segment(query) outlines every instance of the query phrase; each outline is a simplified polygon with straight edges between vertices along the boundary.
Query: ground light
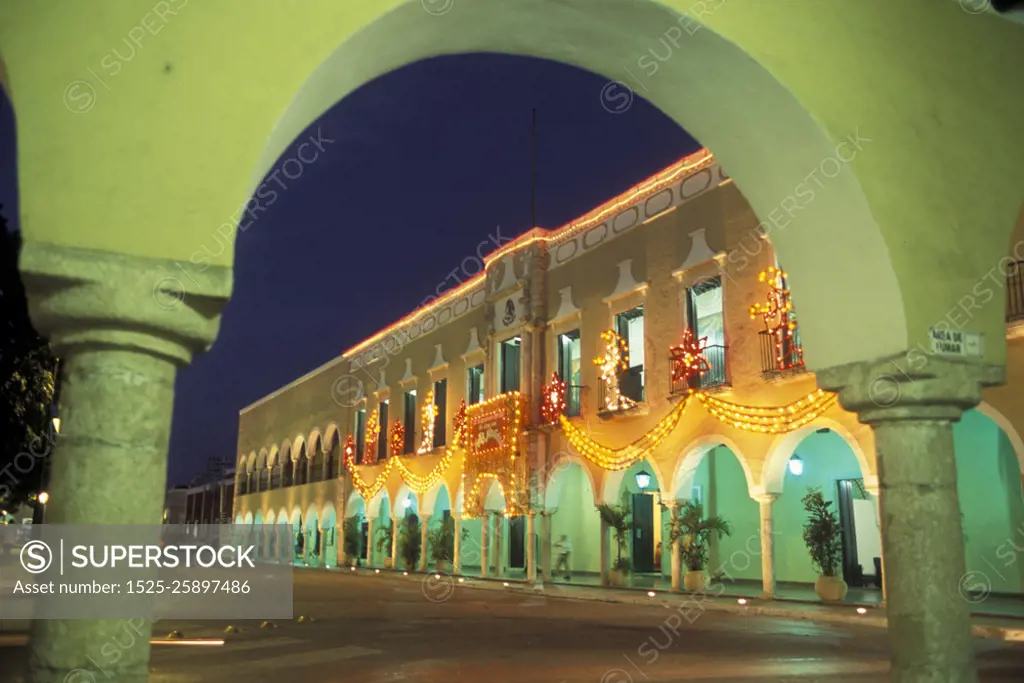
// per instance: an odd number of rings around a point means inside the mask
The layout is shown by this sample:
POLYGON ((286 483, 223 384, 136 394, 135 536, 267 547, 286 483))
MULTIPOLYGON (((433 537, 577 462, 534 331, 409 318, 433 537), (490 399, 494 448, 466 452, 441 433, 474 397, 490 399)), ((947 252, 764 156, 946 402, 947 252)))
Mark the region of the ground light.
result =
POLYGON ((747 600, 745 598, 742 598, 738 599, 738 604, 742 605, 746 605, 747 604, 747 600))
POLYGON ((463 583, 464 582, 464 578, 461 577, 457 579, 459 583, 463 583))
POLYGON ((375 573, 378 574, 380 573, 380 569, 375 569, 375 573))
POLYGON ((858 607, 856 611, 858 612, 856 613, 863 615, 867 613, 867 609, 863 607, 858 607))
POLYGON ((656 594, 655 591, 648 591, 648 597, 653 598, 657 595, 656 594))
POLYGON ((802 460, 799 456, 795 455, 788 461, 788 467, 791 474, 795 476, 801 476, 804 470, 804 465, 802 460))
POLYGON ((509 583, 507 582, 503 582, 503 586, 505 587, 509 587, 509 583))

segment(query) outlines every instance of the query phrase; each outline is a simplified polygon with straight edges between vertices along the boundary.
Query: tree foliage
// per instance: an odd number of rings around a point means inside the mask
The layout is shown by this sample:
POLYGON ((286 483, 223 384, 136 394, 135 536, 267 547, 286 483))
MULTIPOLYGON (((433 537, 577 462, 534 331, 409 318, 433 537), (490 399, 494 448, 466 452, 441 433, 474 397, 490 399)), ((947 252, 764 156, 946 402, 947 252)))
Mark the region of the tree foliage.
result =
POLYGON ((705 517, 701 503, 689 501, 680 507, 677 518, 673 520, 670 537, 673 541, 679 540, 680 555, 688 570, 701 571, 707 563, 711 538, 717 534, 718 538, 731 535, 731 525, 721 516, 705 517))
POLYGON ((2 442, 0 453, 0 498, 5 506, 14 507, 25 501, 44 486, 48 459, 54 438, 51 411, 58 393, 57 361, 51 352, 48 342, 37 334, 29 318, 26 296, 17 266, 21 245, 20 233, 9 231, 0 206, 0 306, 2 310, 3 332, 0 336, 0 438, 2 442))
POLYGON ((811 487, 801 501, 809 517, 803 527, 803 537, 813 564, 822 576, 835 577, 842 561, 841 525, 839 518, 831 508, 832 502, 824 499, 821 489, 817 487, 811 487))

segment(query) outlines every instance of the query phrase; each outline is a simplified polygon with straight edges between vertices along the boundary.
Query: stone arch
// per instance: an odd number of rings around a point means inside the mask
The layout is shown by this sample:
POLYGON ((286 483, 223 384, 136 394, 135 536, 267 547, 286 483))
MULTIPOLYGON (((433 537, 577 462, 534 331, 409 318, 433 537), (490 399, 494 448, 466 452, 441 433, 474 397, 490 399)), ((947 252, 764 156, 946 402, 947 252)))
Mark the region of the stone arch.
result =
POLYGON ((308 472, 307 477, 307 481, 311 483, 323 480, 324 476, 325 458, 325 454, 324 445, 320 433, 318 429, 314 429, 307 439, 306 455, 308 472))
POLYGON ((718 446, 723 446, 732 452, 742 468, 750 494, 754 495, 756 488, 749 461, 732 439, 718 435, 700 436, 683 450, 683 455, 678 461, 675 467, 670 495, 677 498, 680 492, 687 492, 692 489, 694 474, 708 451, 718 446))
POLYGON ((357 515, 367 516, 367 509, 366 504, 361 495, 356 491, 352 491, 347 498, 345 509, 345 516, 346 518, 357 515))
POLYGON ((336 478, 340 475, 343 468, 343 456, 342 449, 344 441, 341 432, 335 422, 331 422, 327 427, 325 431, 323 445, 324 451, 326 455, 325 472, 326 479, 332 479, 336 478))
POLYGON ((422 496, 422 509, 431 515, 435 515, 437 503, 442 500, 441 495, 443 491, 453 515, 455 510, 453 499, 446 483, 440 480, 436 485, 422 496))
POLYGON ((865 487, 870 491, 877 491, 878 483, 877 472, 873 471, 872 464, 861 445, 847 428, 840 423, 829 418, 820 417, 812 422, 794 431, 776 436, 769 448, 762 469, 760 485, 756 492, 782 494, 787 465, 799 444, 809 435, 821 429, 827 428, 836 433, 842 438, 854 453, 863 475, 865 487))
POLYGON ((292 452, 293 450, 290 440, 285 439, 280 448, 279 458, 282 464, 282 487, 289 487, 295 485, 295 464, 292 452))
POLYGON ((554 509, 558 507, 564 485, 571 472, 577 468, 581 469, 585 478, 589 483, 593 496, 593 500, 595 507, 600 501, 598 497, 599 487, 592 472, 583 459, 574 454, 567 454, 563 457, 560 457, 547 476, 544 494, 544 509, 554 509))
POLYGON ((292 458, 294 470, 293 475, 293 485, 302 485, 308 483, 308 476, 309 472, 308 467, 309 463, 307 457, 307 447, 305 438, 300 434, 293 440, 292 449, 292 458))
POLYGON ((283 462, 282 461, 281 452, 276 444, 270 448, 268 461, 270 472, 270 490, 279 489, 282 485, 283 462))
POLYGON ((643 467, 649 470, 653 480, 652 485, 655 490, 665 493, 666 489, 664 477, 659 466, 652 458, 648 457, 634 463, 628 468, 616 471, 607 471, 603 477, 600 500, 606 504, 614 505, 618 503, 625 477, 627 473, 638 464, 642 463, 643 467))
POLYGON ((394 498, 394 502, 395 514, 400 517, 404 517, 407 513, 419 515, 421 510, 421 505, 420 496, 413 491, 408 485, 403 484, 398 490, 394 498), (410 501, 407 508, 406 501, 410 501))
POLYGON ((383 516, 392 517, 392 507, 390 499, 386 491, 382 489, 366 504, 367 517, 376 519, 383 516))
POLYGON ((1024 442, 1020 434, 1009 419, 989 403, 982 401, 976 408, 976 410, 994 422, 1002 431, 1006 436, 1012 445, 1020 467, 1023 478, 1024 476, 1024 442))
POLYGON ((321 554, 321 561, 323 566, 330 567, 337 565, 337 552, 340 541, 341 530, 333 502, 327 501, 322 506, 320 512, 320 526, 323 536, 321 554))
POLYGON ((257 478, 257 491, 263 491, 269 490, 270 477, 269 464, 269 457, 267 449, 261 449, 257 460, 255 473, 257 478))
POLYGON ((482 507, 486 511, 504 512, 506 510, 507 502, 503 486, 497 477, 487 477, 491 480, 489 484, 484 484, 481 496, 482 507))

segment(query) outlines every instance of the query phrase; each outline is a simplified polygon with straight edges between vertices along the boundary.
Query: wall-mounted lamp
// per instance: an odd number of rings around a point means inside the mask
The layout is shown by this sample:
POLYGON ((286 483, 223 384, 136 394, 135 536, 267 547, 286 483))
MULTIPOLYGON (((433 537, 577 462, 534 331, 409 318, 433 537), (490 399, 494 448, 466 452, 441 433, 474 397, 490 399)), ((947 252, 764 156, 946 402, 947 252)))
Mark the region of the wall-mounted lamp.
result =
POLYGON ((799 456, 795 455, 791 457, 788 463, 788 468, 790 473, 795 476, 801 476, 804 470, 804 465, 802 460, 799 456))
POLYGON ((651 479, 651 475, 644 470, 642 470, 635 475, 636 481, 638 487, 641 491, 645 491, 650 484, 651 479))

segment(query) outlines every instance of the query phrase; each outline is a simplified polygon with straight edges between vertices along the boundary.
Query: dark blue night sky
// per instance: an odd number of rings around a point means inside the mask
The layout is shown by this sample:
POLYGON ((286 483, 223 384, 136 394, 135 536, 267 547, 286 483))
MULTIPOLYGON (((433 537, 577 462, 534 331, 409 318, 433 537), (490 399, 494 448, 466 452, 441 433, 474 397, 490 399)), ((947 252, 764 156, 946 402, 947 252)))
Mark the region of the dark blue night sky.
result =
MULTIPOLYGON (((422 61, 372 82, 334 107, 311 129, 334 141, 236 242, 235 292, 224 314, 220 335, 212 350, 179 373, 171 446, 169 484, 186 482, 212 457, 235 458, 238 410, 340 354, 349 347, 412 310, 487 239, 498 234, 507 239, 530 229, 530 109, 537 108, 537 224, 556 228, 699 147, 669 119, 638 97, 624 114, 603 110, 600 95, 604 78, 549 61, 491 55, 471 55, 422 61)), ((6 100, 0 118, 0 200, 10 223, 17 225, 13 118, 6 100)))

